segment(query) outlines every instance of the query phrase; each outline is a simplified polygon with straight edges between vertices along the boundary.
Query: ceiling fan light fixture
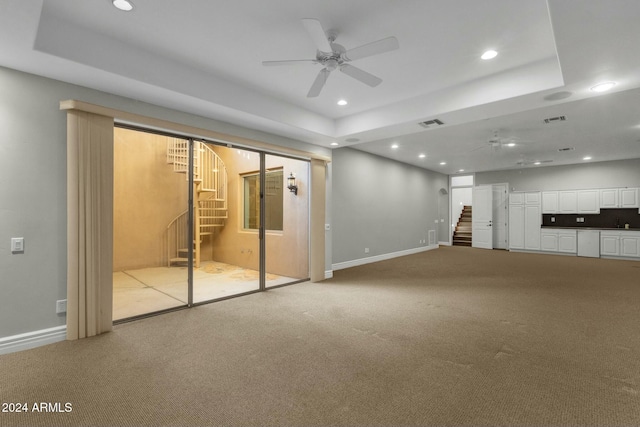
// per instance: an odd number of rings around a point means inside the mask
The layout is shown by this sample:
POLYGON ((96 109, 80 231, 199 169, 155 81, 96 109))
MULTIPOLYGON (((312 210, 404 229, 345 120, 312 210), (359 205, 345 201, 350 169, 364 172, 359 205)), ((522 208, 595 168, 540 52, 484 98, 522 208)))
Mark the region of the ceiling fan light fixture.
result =
POLYGON ((487 50, 481 55, 481 59, 485 60, 489 60, 495 58, 498 54, 498 52, 494 50, 487 50))
POLYGON ((602 82, 595 85, 590 88, 591 91, 596 92, 604 92, 609 90, 616 86, 616 82, 610 81, 606 81, 608 82, 602 82))
POLYGON ((123 11, 127 12, 132 10, 133 9, 133 5, 130 1, 126 0, 112 0, 112 2, 113 6, 122 11, 123 11))

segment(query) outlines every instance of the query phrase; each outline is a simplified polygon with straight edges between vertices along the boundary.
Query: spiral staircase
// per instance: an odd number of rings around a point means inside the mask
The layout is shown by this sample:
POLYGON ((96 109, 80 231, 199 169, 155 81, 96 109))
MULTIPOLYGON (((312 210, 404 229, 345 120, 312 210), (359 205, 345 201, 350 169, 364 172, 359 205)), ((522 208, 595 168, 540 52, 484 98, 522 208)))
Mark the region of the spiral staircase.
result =
MULTIPOLYGON (((227 169, 221 158, 206 144, 195 140, 193 149, 194 155, 193 173, 194 191, 194 226, 192 243, 194 252, 194 267, 199 268, 201 260, 201 247, 206 238, 211 242, 215 235, 216 231, 224 227, 228 217, 227 196, 227 169)), ((187 209, 171 221, 166 229, 168 266, 185 266, 188 261, 189 244, 188 233, 188 219, 189 210, 187 209)), ((169 138, 167 144, 167 163, 173 165, 173 172, 185 174, 188 181, 189 163, 189 141, 175 138, 169 138)))

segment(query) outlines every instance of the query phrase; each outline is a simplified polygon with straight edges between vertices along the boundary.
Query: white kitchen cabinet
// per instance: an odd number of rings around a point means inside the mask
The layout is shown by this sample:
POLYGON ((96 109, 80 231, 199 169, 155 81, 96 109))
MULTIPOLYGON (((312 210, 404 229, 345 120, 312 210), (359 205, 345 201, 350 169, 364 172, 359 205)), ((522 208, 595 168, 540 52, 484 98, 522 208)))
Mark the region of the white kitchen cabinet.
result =
POLYGON ((636 258, 640 259, 640 232, 636 231, 619 231, 603 230, 601 233, 601 255, 606 256, 616 256, 628 258, 636 258))
POLYGON ((558 213, 558 191, 546 191, 542 193, 542 214, 553 214, 558 213))
POLYGON ((611 189, 600 189, 600 208, 619 208, 620 206, 619 197, 620 189, 616 188, 611 189))
POLYGON ((577 230, 558 230, 558 252, 565 253, 570 253, 575 254, 577 251, 577 230))
POLYGON ((629 232, 621 232, 620 243, 620 255, 624 257, 640 257, 640 237, 631 236, 629 232))
POLYGON ((542 251, 549 252, 554 252, 572 254, 576 254, 577 250, 577 234, 576 230, 553 229, 547 228, 542 228, 540 234, 541 238, 540 245, 542 251))
POLYGON ((542 251, 553 252, 558 252, 558 230, 551 230, 542 228, 540 235, 540 246, 542 251))
POLYGON ((578 190, 577 193, 577 213, 582 214, 596 214, 600 212, 599 199, 599 190, 578 190))
POLYGON ((540 241, 541 219, 541 205, 525 205, 524 210, 524 246, 526 250, 540 250, 540 241))
POLYGON ((514 204, 509 206, 509 249, 524 249, 524 231, 525 227, 524 218, 524 204, 514 204))
POLYGON ((600 249, 601 255, 606 256, 619 256, 620 254, 619 246, 620 236, 620 232, 601 231, 600 236, 601 241, 600 244, 600 249))
POLYGON ((574 214, 577 213, 577 190, 572 190, 568 191, 558 191, 558 213, 574 214))
POLYGON ((509 204, 512 205, 523 205, 524 203, 524 193, 522 192, 511 192, 509 196, 509 204))
POLYGON ((539 192, 525 192, 524 195, 524 203, 527 205, 540 205, 541 201, 541 193, 539 192))
POLYGON ((540 250, 541 206, 541 192, 518 192, 510 194, 509 219, 509 249, 540 250))
POLYGON ((639 196, 640 196, 638 188, 620 188, 620 208, 640 208, 639 196))

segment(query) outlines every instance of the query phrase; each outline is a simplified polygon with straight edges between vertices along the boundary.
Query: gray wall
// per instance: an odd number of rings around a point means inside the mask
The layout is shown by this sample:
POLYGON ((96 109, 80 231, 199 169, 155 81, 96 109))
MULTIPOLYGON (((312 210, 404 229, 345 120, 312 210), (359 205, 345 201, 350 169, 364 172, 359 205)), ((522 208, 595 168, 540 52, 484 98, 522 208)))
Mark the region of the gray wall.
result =
POLYGON ((530 167, 525 169, 476 173, 475 178, 476 185, 500 183, 508 183, 511 191, 531 191, 562 190, 621 187, 640 187, 640 159, 633 159, 629 160, 587 163, 565 166, 530 167))
POLYGON ((0 338, 66 324, 65 316, 55 314, 55 300, 66 298, 66 113, 59 110, 59 101, 67 99, 75 99, 135 113, 225 133, 331 156, 330 150, 265 133, 180 112, 93 90, 0 67, 0 338), (25 237, 25 250, 23 254, 11 254, 10 237, 25 237))
POLYGON ((439 212, 438 200, 441 188, 448 189, 448 176, 442 174, 426 170, 349 148, 341 148, 333 151, 332 164, 332 176, 333 260, 334 264, 421 247, 419 240, 428 238, 428 230, 437 230, 442 227, 434 222, 444 212, 445 226, 448 219, 448 206, 439 212), (363 250, 367 247, 371 250, 367 255, 363 250))

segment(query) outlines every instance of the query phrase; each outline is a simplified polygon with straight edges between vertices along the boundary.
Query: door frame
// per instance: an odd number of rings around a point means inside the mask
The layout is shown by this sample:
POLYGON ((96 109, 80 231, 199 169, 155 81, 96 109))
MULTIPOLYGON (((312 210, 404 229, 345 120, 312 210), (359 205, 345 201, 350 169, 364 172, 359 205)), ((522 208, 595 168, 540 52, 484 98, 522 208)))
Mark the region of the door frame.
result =
POLYGON ((473 200, 472 229, 472 247, 476 248, 493 249, 493 233, 493 185, 489 184, 490 185, 481 185, 473 187, 473 200), (488 232, 486 240, 482 241, 478 238, 478 231, 488 232), (482 215, 478 215, 482 208, 483 209, 487 210, 489 219, 487 219, 482 215), (488 201, 479 196, 483 193, 481 192, 488 194, 488 201), (489 230, 486 228, 492 228, 489 230))

